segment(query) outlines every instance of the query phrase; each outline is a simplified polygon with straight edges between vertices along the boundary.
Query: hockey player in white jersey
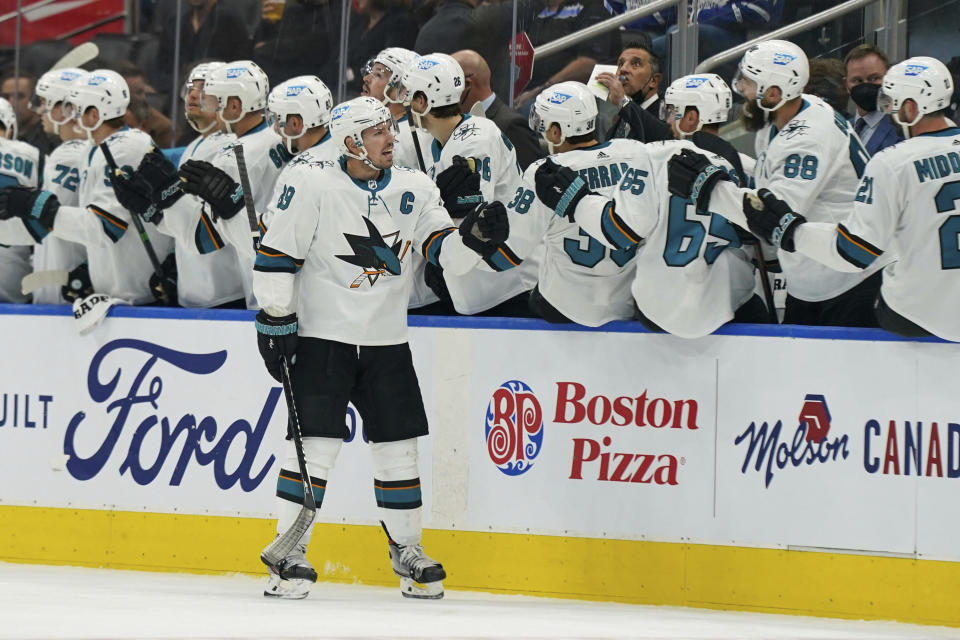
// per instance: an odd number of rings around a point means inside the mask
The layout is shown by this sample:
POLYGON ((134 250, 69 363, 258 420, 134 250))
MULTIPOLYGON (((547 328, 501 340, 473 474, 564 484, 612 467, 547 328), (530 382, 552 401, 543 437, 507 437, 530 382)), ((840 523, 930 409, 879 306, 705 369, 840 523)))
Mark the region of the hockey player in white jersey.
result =
POLYGON ((946 116, 953 92, 952 76, 944 64, 930 57, 914 57, 893 66, 886 72, 878 104, 904 130, 904 141, 877 154, 869 161, 856 196, 852 213, 839 223, 814 221, 800 213, 798 208, 766 191, 761 191, 762 207, 749 197, 743 200, 747 221, 755 232, 771 239, 784 251, 804 254, 840 272, 859 272, 883 261, 882 286, 874 308, 880 326, 894 333, 911 337, 934 335, 960 343, 960 212, 957 207, 960 193, 960 131, 946 116))
MULTIPOLYGON (((79 200, 80 167, 85 163, 90 146, 83 131, 78 129, 77 121, 64 115, 64 106, 72 88, 87 78, 88 72, 77 68, 65 68, 43 74, 36 83, 34 107, 40 115, 44 131, 49 135, 57 137, 62 141, 45 160, 42 185, 47 190, 54 194, 62 206, 78 206, 79 200)), ((33 272, 49 274, 60 284, 43 286, 33 292, 33 302, 40 304, 59 304, 92 294, 84 246, 49 235, 33 251, 33 272)))
POLYGON ((404 70, 419 57, 415 52, 399 47, 389 47, 378 53, 366 66, 361 94, 376 98, 386 105, 397 123, 398 133, 394 153, 394 165, 427 171, 424 153, 428 153, 432 137, 424 130, 411 126, 408 111, 409 105, 405 105, 398 97, 399 89, 404 70))
POLYGON ((261 215, 261 227, 266 230, 275 216, 289 205, 291 184, 302 182, 307 168, 326 162, 338 161, 341 153, 329 130, 333 101, 332 94, 328 87, 316 76, 299 76, 282 83, 273 89, 268 98, 268 109, 274 119, 274 124, 293 160, 285 165, 278 178, 269 206, 261 215))
MULTIPOLYGON (((80 172, 78 206, 62 206, 52 192, 20 187, 8 187, 0 192, 0 218, 21 217, 36 242, 41 242, 48 234, 86 246, 91 281, 95 291, 136 304, 154 303, 155 299, 150 287, 150 278, 155 272, 140 235, 127 229, 132 221, 131 214, 119 204, 113 191, 108 163, 99 145, 106 142, 119 166, 136 166, 153 147, 151 137, 142 131, 129 129, 122 121, 129 102, 129 91, 125 80, 116 72, 102 69, 91 72, 84 82, 72 89, 66 106, 67 114, 74 116, 92 144, 80 172)), ((172 248, 170 240, 146 224, 147 237, 158 257, 162 260, 172 248)))
MULTIPOLYGON (((193 242, 186 243, 184 238, 175 236, 174 254, 179 305, 184 307, 203 308, 244 305, 245 294, 235 251, 231 246, 219 251, 202 254, 193 249, 193 242)), ((211 161, 222 149, 235 141, 235 136, 224 131, 218 113, 216 99, 203 94, 205 81, 210 72, 224 65, 221 61, 197 64, 189 73, 184 89, 185 116, 188 124, 198 133, 198 137, 186 146, 179 163, 181 167, 190 160, 211 161)), ((199 199, 191 195, 184 198, 197 208, 201 206, 199 199)))
MULTIPOLYGON (((535 175, 538 198, 562 217, 566 217, 609 250, 636 251, 635 272, 630 288, 638 310, 637 317, 649 328, 688 338, 704 337, 729 320, 762 321, 766 309, 754 293, 754 271, 734 227, 721 217, 697 211, 689 200, 670 194, 667 182, 667 160, 682 149, 697 149, 691 140, 672 140, 634 146, 622 179, 610 196, 593 193, 590 180, 550 161, 543 164, 535 175)), ((696 94, 673 91, 671 98, 678 113, 697 110, 701 129, 726 120, 730 99, 729 90, 706 76, 698 76, 703 82, 681 79, 701 90, 696 94)), ((709 156, 728 173, 734 173, 733 167, 716 154, 709 156)))
MULTIPOLYGON (((425 555, 421 546, 421 501, 416 438, 427 434, 427 421, 407 339, 406 309, 411 283, 410 254, 416 250, 453 273, 463 273, 496 251, 508 232, 507 214, 499 202, 479 207, 463 219, 458 235, 433 183, 422 172, 391 166, 395 132, 389 110, 372 97, 361 97, 334 107, 331 132, 343 156, 336 162, 322 161, 292 165, 286 194, 259 250, 254 276, 255 291, 262 307, 256 318, 258 345, 269 372, 280 381, 285 366, 292 365, 292 390, 297 402, 305 455, 316 504, 321 506, 328 478, 346 433, 344 418, 348 401, 353 401, 362 418, 375 469, 374 491, 388 534, 392 569, 400 576, 404 596, 442 598, 443 566, 425 555)), ((310 535, 309 529, 298 548, 271 568, 266 596, 304 597, 317 574, 304 555, 310 535)), ((292 442, 278 481, 278 533, 293 524, 304 499, 292 442)))
MULTIPOLYGON (((12 106, 7 100, 0 98, 0 187, 18 185, 24 187, 37 188, 41 167, 39 151, 27 143, 16 140, 17 128, 16 116, 12 106)), ((21 292, 21 280, 31 271, 30 258, 30 248, 26 246, 0 246, 0 302, 27 302, 28 298, 21 292)), ((22 235, 22 227, 15 222, 6 224, 13 230, 22 235)))
POLYGON ((163 165, 157 157, 155 167, 139 167, 130 180, 135 183, 143 178, 155 197, 155 207, 163 216, 150 216, 151 220, 162 225, 163 232, 179 239, 182 247, 204 254, 221 250, 229 244, 235 250, 248 308, 255 308, 257 304, 252 291, 252 269, 255 258, 255 239, 259 234, 259 220, 250 218, 244 211, 245 199, 237 166, 234 144, 242 145, 252 193, 246 195, 252 199, 256 213, 265 211, 269 205, 278 175, 291 156, 276 132, 266 121, 265 112, 269 87, 266 74, 254 62, 242 60, 230 62, 210 70, 205 79, 203 95, 214 97, 225 130, 237 136, 236 142, 224 146, 207 161, 190 159, 184 162, 178 174, 163 165), (196 199, 179 197, 181 191, 196 196, 203 202, 198 207, 196 199))
MULTIPOLYGON (((802 50, 791 42, 772 40, 757 45, 748 50, 741 61, 734 87, 767 114, 769 124, 757 133, 755 183, 757 187, 766 188, 789 202, 811 220, 836 223, 848 217, 868 156, 862 144, 844 117, 819 98, 801 93, 809 77, 808 61, 802 50)), ((854 273, 836 272, 801 254, 779 251, 779 258, 788 285, 784 322, 799 324, 862 326, 877 326, 868 304, 879 288, 879 278, 866 279, 875 269, 854 273)), ((705 175, 709 163, 687 153, 672 164, 678 169, 672 188, 703 200, 698 207, 704 210, 721 172, 705 175)), ((710 205, 710 209, 729 219, 740 214, 739 198, 731 197, 710 205)))
MULTIPOLYGON (((634 309, 629 287, 633 281, 636 246, 624 250, 607 248, 575 224, 569 224, 537 198, 535 174, 544 161, 540 160, 528 167, 507 207, 510 218, 510 245, 521 259, 543 246, 545 250, 538 276, 538 283, 530 295, 530 306, 535 313, 551 322, 574 322, 588 326, 599 326, 613 320, 632 318, 634 309)), ((596 139, 597 105, 593 94, 580 82, 563 82, 546 89, 538 95, 530 113, 531 128, 545 139, 554 154, 550 160, 577 173, 594 192, 611 199, 617 185, 636 158, 646 158, 642 143, 622 138, 601 143, 596 139)))
MULTIPOLYGON (((398 99, 410 104, 414 126, 428 130, 433 138, 425 159, 428 174, 436 181, 448 212, 456 221, 473 209, 478 200, 508 202, 515 194, 520 175, 513 146, 492 121, 460 113, 459 100, 464 87, 463 70, 450 55, 435 53, 418 58, 405 70, 398 99)), ((444 285, 457 312, 468 315, 491 310, 501 304, 503 312, 527 314, 527 294, 535 286, 542 250, 532 254, 522 263, 513 251, 505 247, 502 255, 497 256, 496 267, 509 273, 493 273, 481 269, 461 276, 447 274, 438 282, 436 272, 428 267, 427 275, 433 289, 442 290, 444 285)))

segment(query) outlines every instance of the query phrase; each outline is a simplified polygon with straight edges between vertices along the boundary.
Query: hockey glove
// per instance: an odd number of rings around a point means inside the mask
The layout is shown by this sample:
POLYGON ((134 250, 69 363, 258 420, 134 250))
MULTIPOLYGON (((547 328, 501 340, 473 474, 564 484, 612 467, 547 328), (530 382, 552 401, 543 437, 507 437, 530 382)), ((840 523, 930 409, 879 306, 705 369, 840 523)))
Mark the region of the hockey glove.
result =
POLYGON ((137 171, 150 186, 153 196, 153 201, 161 211, 171 206, 184 194, 183 185, 176 167, 158 149, 154 148, 142 158, 137 171))
POLYGON ((298 336, 298 322, 296 313, 281 317, 274 317, 269 315, 261 309, 255 317, 255 325, 257 332, 258 348, 268 371, 275 380, 281 383, 281 358, 285 356, 290 366, 295 365, 298 336))
POLYGON ((158 224, 163 215, 153 201, 153 190, 144 177, 138 172, 134 171, 132 167, 126 165, 110 178, 115 196, 122 207, 133 214, 138 214, 145 220, 158 224))
POLYGON ((681 153, 673 156, 668 162, 668 187, 670 192, 677 197, 691 200, 699 213, 704 214, 708 212, 710 197, 713 189, 720 180, 729 180, 729 176, 723 168, 711 163, 707 156, 695 152, 689 149, 684 149, 681 153))
POLYGON ((576 206, 583 197, 593 194, 583 179, 577 172, 556 163, 548 157, 535 173, 535 186, 537 197, 548 207, 554 210, 558 216, 568 218, 570 222, 574 222, 576 206))
POLYGON ((61 296, 67 301, 72 303, 78 299, 86 298, 94 293, 87 263, 82 263, 69 272, 67 282, 61 289, 61 296))
POLYGON ((480 175, 477 171, 478 161, 473 158, 465 158, 461 156, 454 156, 452 165, 439 174, 436 179, 436 184, 440 191, 444 205, 451 217, 455 219, 463 218, 479 204, 483 202, 484 198, 480 190, 480 175))
POLYGON ((425 264, 424 277, 424 282, 440 300, 449 302, 451 299, 449 291, 444 278, 443 269, 432 263, 428 262, 425 264))
POLYGON ((798 226, 806 221, 805 217, 793 211, 790 206, 767 189, 760 189, 756 195, 749 193, 744 196, 743 203, 743 210, 746 217, 751 231, 761 238, 766 240, 776 247, 788 252, 795 251, 793 236, 798 226))
POLYGON ((509 222, 505 207, 499 202, 495 201, 478 207, 463 219, 459 229, 463 244, 482 256, 487 257, 506 241, 509 234, 509 222))
POLYGON ((244 206, 244 194, 241 186, 222 170, 205 161, 188 160, 181 168, 179 174, 184 183, 182 188, 186 192, 196 195, 211 205, 216 216, 226 219, 233 218, 244 206))
POLYGON ((165 306, 177 306, 178 302, 177 297, 177 267, 174 253, 170 253, 161 265, 161 270, 163 274, 162 278, 155 272, 150 275, 149 284, 152 293, 157 301, 165 306))
POLYGON ((34 221, 46 229, 52 229, 56 215, 60 206, 58 199, 52 192, 23 186, 10 186, 0 189, 0 219, 9 219, 17 216, 25 221, 34 221))

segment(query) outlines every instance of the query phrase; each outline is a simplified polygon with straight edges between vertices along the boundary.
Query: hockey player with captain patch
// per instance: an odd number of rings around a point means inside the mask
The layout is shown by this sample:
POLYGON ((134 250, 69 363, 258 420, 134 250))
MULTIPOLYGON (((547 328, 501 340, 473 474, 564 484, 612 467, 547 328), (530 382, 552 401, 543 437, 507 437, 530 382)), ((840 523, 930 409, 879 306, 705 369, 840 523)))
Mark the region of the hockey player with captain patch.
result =
POLYGON ((960 317, 957 313, 960 289, 960 215, 957 211, 960 189, 960 129, 945 116, 954 90, 951 74, 943 63, 928 57, 916 57, 892 66, 885 75, 878 105, 902 128, 905 140, 876 154, 867 165, 850 215, 838 223, 816 222, 805 216, 799 208, 767 191, 760 191, 761 202, 746 197, 743 202, 746 220, 757 234, 768 238, 786 252, 803 254, 839 272, 856 273, 883 263, 882 284, 874 308, 879 325, 891 332, 910 337, 935 335, 954 342, 960 341, 960 317))
MULTIPOLYGON (((741 241, 734 227, 721 217, 696 208, 690 200, 671 193, 668 187, 667 160, 681 150, 699 148, 688 139, 636 145, 628 159, 628 169, 610 195, 600 195, 592 191, 589 180, 549 160, 538 169, 535 177, 538 198, 562 217, 579 226, 597 242, 614 251, 636 251, 635 272, 630 288, 638 309, 638 318, 649 328, 689 338, 705 336, 733 318, 743 321, 761 321, 766 308, 754 295, 754 270, 741 248, 741 241)), ((687 77, 676 80, 666 94, 673 112, 688 122, 692 131, 682 128, 687 125, 674 121, 673 127, 678 136, 711 134, 699 131, 705 126, 713 132, 719 123, 726 120, 730 102, 730 91, 718 76, 710 75, 697 78, 687 77)), ((709 157, 727 173, 734 173, 733 166, 712 152, 709 157)))
MULTIPOLYGON (((297 163, 285 177, 286 188, 258 253, 254 277, 255 292, 263 307, 256 319, 258 345, 269 373, 279 380, 283 366, 290 365, 309 480, 317 506, 322 503, 328 477, 347 432, 344 417, 349 400, 358 408, 371 449, 375 472, 374 491, 389 538, 388 548, 394 572, 400 577, 404 596, 442 598, 443 566, 425 555, 421 546, 421 501, 416 438, 427 434, 427 421, 407 340, 406 312, 411 284, 410 254, 416 251, 452 273, 465 273, 498 252, 508 233, 507 211, 498 202, 478 207, 465 217, 458 232, 441 202, 437 187, 420 171, 392 167, 395 131, 390 113, 377 99, 363 97, 338 105, 333 111, 331 133, 342 155, 338 160, 297 163)), ((308 529, 299 546, 277 564, 268 563, 271 577, 264 595, 291 598, 305 597, 317 574, 304 555, 311 535, 308 529)), ((278 535, 294 523, 305 498, 293 441, 278 479, 278 535)))

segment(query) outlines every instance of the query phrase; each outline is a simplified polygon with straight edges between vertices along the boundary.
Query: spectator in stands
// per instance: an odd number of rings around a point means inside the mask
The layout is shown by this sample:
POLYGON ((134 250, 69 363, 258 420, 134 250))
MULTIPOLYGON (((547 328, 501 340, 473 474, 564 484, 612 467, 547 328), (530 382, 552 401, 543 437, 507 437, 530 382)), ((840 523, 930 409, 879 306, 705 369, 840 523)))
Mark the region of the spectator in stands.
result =
POLYGON ((172 121, 149 103, 148 95, 156 95, 156 91, 146 80, 143 70, 132 63, 127 62, 118 65, 117 71, 127 82, 131 99, 127 114, 129 125, 149 133, 155 142, 162 148, 168 148, 173 146, 174 135, 172 121), (131 124, 129 119, 132 113, 135 118, 136 125, 131 124))
POLYGON ((847 108, 850 97, 844 78, 844 66, 841 60, 834 58, 810 59, 810 77, 806 86, 804 92, 821 98, 845 117, 847 117, 847 108))
POLYGON ((648 40, 641 39, 627 44, 617 60, 617 74, 605 73, 598 74, 597 81, 609 89, 607 100, 619 109, 612 129, 608 134, 608 138, 628 138, 646 142, 673 139, 671 129, 659 119, 660 105, 659 88, 662 78, 659 59, 653 54, 648 40))
POLYGON ((174 52, 178 46, 180 67, 189 68, 201 59, 218 59, 233 60, 249 58, 252 52, 252 44, 247 24, 238 6, 226 0, 187 0, 188 10, 178 17, 175 11, 164 17, 160 24, 156 25, 160 40, 158 58, 160 65, 156 80, 167 91, 172 83, 174 52), (180 41, 175 42, 176 28, 178 19, 180 23, 180 41))
MULTIPOLYGON (((619 31, 613 30, 537 61, 535 65, 530 85, 515 101, 515 106, 523 112, 544 89, 558 82, 569 81, 587 82, 594 66, 599 63, 612 62, 620 48, 619 31)), ((542 45, 585 28, 609 18, 610 14, 601 0, 548 0, 547 6, 535 15, 528 29, 528 34, 534 47, 542 45)))
POLYGON ((524 170, 534 161, 546 155, 535 134, 529 127, 525 118, 502 101, 490 88, 491 74, 488 64, 477 52, 470 50, 461 50, 453 54, 453 58, 458 62, 463 70, 465 87, 461 96, 461 109, 464 113, 469 112, 475 103, 480 103, 487 118, 491 119, 511 142, 516 150, 518 164, 524 170))
POLYGON ((4 79, 0 87, 0 96, 10 102, 14 108, 17 118, 17 139, 28 143, 36 147, 42 155, 48 154, 57 146, 58 141, 44 132, 40 115, 29 107, 30 100, 33 95, 35 78, 22 74, 15 78, 11 72, 4 75, 4 79))
POLYGON ((844 59, 845 81, 853 101, 856 105, 856 115, 851 121, 855 130, 871 156, 883 149, 895 144, 903 139, 900 130, 892 121, 890 116, 877 110, 877 99, 884 77, 889 67, 889 60, 882 50, 870 44, 863 44, 852 49, 844 59))
POLYGON ((255 37, 254 59, 267 74, 273 86, 298 75, 316 75, 330 87, 336 87, 338 82, 341 2, 337 0, 288 0, 279 21, 269 19, 275 2, 264 0, 262 21, 255 37))
POLYGON ((381 51, 388 47, 401 47, 407 49, 412 49, 416 40, 417 26, 405 0, 354 0, 358 13, 351 16, 348 54, 348 63, 352 78, 347 86, 359 93, 365 73, 364 66, 381 51))
MULTIPOLYGON (((512 2, 505 0, 494 0, 483 5, 480 0, 440 0, 435 12, 422 26, 415 41, 414 50, 421 55, 432 53, 452 53, 465 49, 477 51, 488 63, 491 68, 493 90, 504 96, 509 95, 510 68, 508 45, 512 37, 511 29, 513 10, 512 2)), ((544 0, 519 0, 517 10, 518 20, 526 20, 544 6, 544 0)))
MULTIPOLYGON (((778 24, 785 0, 702 0, 698 3, 690 3, 697 7, 696 21, 699 25, 699 54, 701 60, 749 40, 747 30, 768 30, 770 26, 778 24)), ((629 24, 626 28, 631 31, 640 31, 660 35, 653 39, 652 50, 662 60, 667 59, 668 45, 668 36, 676 30, 677 17, 676 8, 670 8, 629 24)), ((646 4, 652 0, 606 0, 606 5, 611 12, 617 15, 646 4)))

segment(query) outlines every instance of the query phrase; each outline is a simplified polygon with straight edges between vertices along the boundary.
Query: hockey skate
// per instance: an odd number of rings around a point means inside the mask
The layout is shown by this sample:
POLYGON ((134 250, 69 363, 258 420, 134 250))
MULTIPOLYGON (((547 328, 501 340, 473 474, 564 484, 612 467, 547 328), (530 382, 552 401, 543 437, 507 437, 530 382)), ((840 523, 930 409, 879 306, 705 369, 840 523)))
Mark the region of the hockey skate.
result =
POLYGON ((264 596, 288 599, 303 599, 309 594, 310 586, 317 581, 317 573, 305 556, 306 549, 305 545, 299 544, 276 566, 267 564, 269 572, 268 584, 264 592, 264 596))
POLYGON ((380 522, 388 538, 389 554, 394 573, 401 578, 401 592, 404 597, 420 599, 441 599, 444 595, 442 581, 446 576, 445 571, 440 563, 426 556, 421 545, 400 545, 393 540, 388 531, 385 524, 380 522))

